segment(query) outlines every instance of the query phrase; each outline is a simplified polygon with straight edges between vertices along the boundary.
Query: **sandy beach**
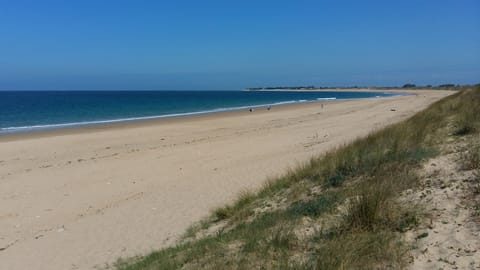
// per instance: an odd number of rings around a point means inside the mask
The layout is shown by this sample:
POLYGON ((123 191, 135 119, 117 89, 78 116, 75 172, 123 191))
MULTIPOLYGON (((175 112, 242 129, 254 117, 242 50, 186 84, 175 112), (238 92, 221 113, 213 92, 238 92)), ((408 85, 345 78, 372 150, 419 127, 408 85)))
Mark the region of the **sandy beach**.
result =
POLYGON ((82 128, 0 136, 0 269, 90 269, 114 262, 118 258, 136 255, 173 244, 188 226, 209 214, 212 209, 232 201, 241 190, 259 188, 267 178, 277 176, 314 155, 320 154, 384 126, 405 119, 452 92, 436 90, 414 90, 414 95, 371 99, 327 102, 277 106, 271 110, 239 111, 197 116, 82 128))

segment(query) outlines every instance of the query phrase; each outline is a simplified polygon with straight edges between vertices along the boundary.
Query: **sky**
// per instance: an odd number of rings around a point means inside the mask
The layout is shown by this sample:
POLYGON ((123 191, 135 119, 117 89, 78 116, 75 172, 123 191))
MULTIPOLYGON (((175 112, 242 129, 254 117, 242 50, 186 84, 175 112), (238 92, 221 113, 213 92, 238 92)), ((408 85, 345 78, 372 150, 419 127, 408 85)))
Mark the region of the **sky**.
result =
POLYGON ((390 86, 414 83, 418 85, 451 83, 460 84, 480 83, 480 0, 432 0, 372 1, 246 0, 238 1, 182 0, 134 1, 120 0, 44 1, 0 0, 0 90, 236 90, 248 87, 313 85, 318 86, 390 86))

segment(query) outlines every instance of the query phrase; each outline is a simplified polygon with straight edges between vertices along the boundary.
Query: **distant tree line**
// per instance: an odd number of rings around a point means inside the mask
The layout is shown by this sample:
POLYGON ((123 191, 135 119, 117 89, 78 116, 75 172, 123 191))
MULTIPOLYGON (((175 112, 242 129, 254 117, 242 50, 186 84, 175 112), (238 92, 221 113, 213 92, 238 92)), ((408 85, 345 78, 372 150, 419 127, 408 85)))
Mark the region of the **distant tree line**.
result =
POLYGON ((472 85, 447 84, 442 84, 434 86, 430 85, 417 86, 416 84, 412 83, 408 83, 401 86, 389 86, 385 87, 381 86, 342 86, 338 87, 326 86, 287 86, 265 87, 260 87, 246 88, 245 90, 251 91, 272 90, 316 90, 333 89, 331 90, 340 89, 356 89, 360 88, 365 89, 422 89, 438 89, 459 90, 468 87, 476 86, 480 86, 480 84, 472 85))
POLYGON ((283 90, 287 89, 288 90, 292 89, 295 90, 309 90, 318 89, 318 87, 312 86, 278 86, 276 87, 263 87, 247 88, 247 90, 276 90, 278 89, 283 90))
MULTIPOLYGON (((402 85, 402 88, 424 89, 426 88, 445 89, 461 89, 465 87, 470 87, 473 85, 469 85, 451 84, 442 84, 435 86, 430 85, 418 86, 414 84, 410 83, 409 83, 402 85)), ((473 86, 477 86, 480 84, 477 84, 473 86)))

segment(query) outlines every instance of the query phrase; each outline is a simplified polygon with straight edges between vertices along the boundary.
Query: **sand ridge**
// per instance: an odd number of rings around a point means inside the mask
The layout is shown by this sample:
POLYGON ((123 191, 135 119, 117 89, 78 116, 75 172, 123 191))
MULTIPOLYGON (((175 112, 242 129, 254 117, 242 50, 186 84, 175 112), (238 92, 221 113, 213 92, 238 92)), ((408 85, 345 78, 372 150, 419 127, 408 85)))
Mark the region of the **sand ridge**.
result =
POLYGON ((259 109, 253 112, 243 111, 177 119, 69 130, 0 137, 0 269, 88 269, 110 263, 121 256, 130 256, 173 244, 175 240, 189 225, 208 214, 211 209, 231 201, 241 190, 259 188, 266 178, 276 176, 314 155, 321 153, 389 124, 405 119, 452 92, 451 91, 415 91, 416 95, 376 99, 329 102, 322 108, 319 103, 273 107, 270 111, 259 109))

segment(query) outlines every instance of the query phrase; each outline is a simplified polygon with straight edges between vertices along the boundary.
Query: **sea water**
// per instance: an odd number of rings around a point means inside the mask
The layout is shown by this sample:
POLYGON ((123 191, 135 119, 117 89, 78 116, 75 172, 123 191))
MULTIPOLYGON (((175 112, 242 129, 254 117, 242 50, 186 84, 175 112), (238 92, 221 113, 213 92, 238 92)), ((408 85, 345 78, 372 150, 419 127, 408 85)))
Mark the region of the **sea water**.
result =
POLYGON ((281 104, 348 99, 375 98, 391 96, 394 94, 380 92, 298 91, 0 91, 0 134, 35 131, 36 130, 65 128, 78 126, 93 125, 149 119, 181 116, 247 109, 265 106, 272 106, 281 104))

